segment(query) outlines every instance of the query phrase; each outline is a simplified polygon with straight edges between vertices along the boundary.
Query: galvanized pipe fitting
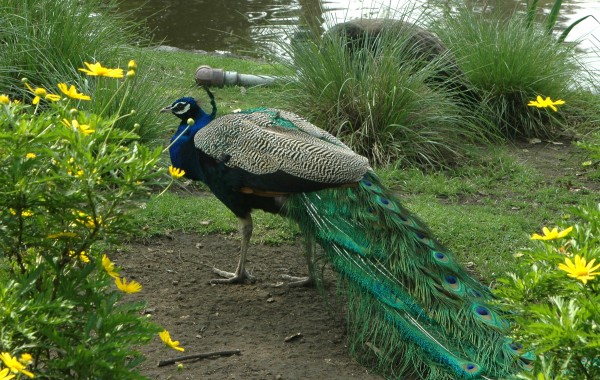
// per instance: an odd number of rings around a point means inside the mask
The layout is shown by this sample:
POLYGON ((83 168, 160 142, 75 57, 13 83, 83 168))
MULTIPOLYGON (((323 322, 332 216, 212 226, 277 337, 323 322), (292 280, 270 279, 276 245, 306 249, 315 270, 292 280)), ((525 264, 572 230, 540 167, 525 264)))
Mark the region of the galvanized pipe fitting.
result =
POLYGON ((225 71, 222 69, 214 69, 207 65, 200 65, 195 72, 195 80, 198 86, 218 87, 221 88, 225 86, 233 86, 237 85, 247 87, 262 85, 269 85, 282 78, 269 76, 242 74, 231 71, 225 71))

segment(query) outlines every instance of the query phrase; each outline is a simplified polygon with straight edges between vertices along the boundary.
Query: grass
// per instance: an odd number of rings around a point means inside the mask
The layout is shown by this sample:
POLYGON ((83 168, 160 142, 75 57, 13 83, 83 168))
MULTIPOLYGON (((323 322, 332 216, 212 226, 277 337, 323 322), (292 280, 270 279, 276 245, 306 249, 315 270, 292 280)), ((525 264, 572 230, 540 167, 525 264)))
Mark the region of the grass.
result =
MULTIPOLYGON (((320 126, 339 134, 365 154, 375 145, 378 162, 390 164, 377 169, 387 184, 402 194, 407 206, 427 221, 441 241, 457 252, 463 261, 473 261, 479 273, 490 281, 509 267, 515 251, 527 244, 529 234, 548 224, 555 224, 564 218, 570 205, 594 202, 594 195, 584 191, 575 193, 568 190, 564 182, 578 183, 582 178, 552 178, 516 161, 508 148, 486 146, 484 154, 472 152, 472 146, 457 140, 472 136, 471 126, 494 114, 502 122, 512 110, 530 118, 531 110, 522 105, 529 97, 522 92, 518 110, 503 106, 501 100, 497 108, 484 108, 487 114, 469 118, 458 116, 463 111, 450 99, 455 95, 443 89, 433 91, 430 81, 438 67, 401 65, 393 60, 378 61, 367 55, 358 58, 367 62, 359 76, 399 74, 399 81, 361 81, 360 77, 347 76, 349 71, 357 71, 357 67, 341 67, 339 63, 357 65, 340 59, 346 51, 314 44, 299 52, 306 64, 298 88, 282 85, 267 87, 213 89, 221 116, 234 110, 264 106, 283 107, 304 115, 320 126), (433 171, 411 166, 406 162, 450 162, 461 156, 461 166, 441 171, 433 171), (357 104, 372 109, 351 122, 352 107, 357 104), (396 115, 380 115, 393 101, 396 115), (374 133, 374 125, 384 125, 383 133, 374 133), (423 133, 424 138, 419 141, 417 133, 423 133), (336 78, 332 83, 327 79, 330 75, 336 78), (427 129, 428 124, 435 130, 430 133, 427 129), (414 75, 401 75, 410 70, 414 75)), ((71 76, 82 61, 92 58, 101 59, 108 64, 125 64, 130 57, 138 60, 139 71, 154 80, 140 78, 139 98, 133 100, 139 116, 147 116, 148 140, 166 146, 178 123, 172 115, 156 115, 157 110, 180 97, 190 95, 207 103, 206 94, 194 84, 194 71, 202 64, 237 72, 270 75, 289 74, 290 68, 257 61, 182 52, 163 52, 150 49, 134 49, 109 26, 82 24, 91 30, 98 30, 98 40, 80 42, 61 45, 61 41, 41 39, 34 41, 35 34, 27 35, 32 47, 25 50, 26 43, 2 50, 0 90, 10 92, 20 75, 28 75, 35 84, 50 86, 65 75, 71 76), (44 56, 54 44, 56 51, 44 56), (35 76, 49 71, 49 76, 35 76), (101 38, 111 43, 102 45, 101 38)), ((231 234, 238 237, 236 218, 215 198, 196 185, 187 185, 182 189, 152 198, 137 215, 138 237, 149 237, 182 231, 203 234, 231 234)), ((253 243, 281 244, 293 241, 297 236, 297 230, 276 216, 256 212, 253 243)), ((590 120, 598 120, 597 94, 580 91, 567 99, 565 123, 579 127, 591 125, 590 120)), ((476 67, 461 66, 473 82, 483 89, 509 89, 516 85, 508 72, 489 70, 489 82, 477 78, 479 66, 486 66, 482 58, 471 57, 464 40, 463 53, 458 62, 462 65, 474 58, 476 67)), ((529 76, 524 79, 538 86, 564 76, 557 67, 548 72, 544 67, 526 62, 529 76)), ((19 2, 0 0, 0 9, 8 9, 12 6, 42 8, 48 15, 60 9, 54 2, 19 2)), ((7 23, 9 14, 1 12, 0 37, 5 40, 31 24, 7 23)), ((528 87, 527 92, 554 95, 566 86, 559 80, 555 87, 528 87)), ((444 38, 460 52, 459 36, 447 34, 444 38)), ((407 47, 399 43, 388 46, 390 56, 407 47)), ((503 54, 521 54, 510 62, 527 60, 524 51, 503 54)), ((62 19, 55 17, 50 25, 55 29, 62 19)), ((492 27, 475 23, 462 28, 492 27)), ((464 33, 466 38, 477 37, 476 32, 464 33)), ((166 155, 161 165, 169 166, 166 155)), ((115 24, 126 30, 131 26, 115 24)), ((570 62, 566 72, 571 73, 570 62)))
MULTIPOLYGON (((237 237, 238 228, 237 219, 226 207, 210 194, 181 194, 168 192, 160 196, 151 199, 138 214, 137 219, 138 229, 145 238, 177 232, 205 234, 232 234, 237 237)), ((282 221, 281 217, 262 212, 254 212, 253 216, 255 227, 253 237, 254 243, 271 244, 291 243, 298 235, 298 230, 291 225, 287 228, 282 228, 282 221)))
POLYGON ((439 83, 439 76, 448 60, 443 55, 425 64, 412 38, 413 28, 405 26, 403 34, 381 33, 376 41, 366 40, 349 45, 344 35, 332 34, 323 38, 315 34, 305 34, 305 40, 285 47, 294 60, 286 61, 290 71, 295 72, 298 79, 289 84, 288 106, 295 109, 325 129, 341 138, 357 152, 369 158, 373 164, 382 165, 398 162, 434 167, 452 164, 463 157, 466 142, 481 142, 486 138, 478 129, 471 118, 461 116, 466 113, 456 98, 460 95, 454 90, 439 83))
POLYGON ((556 37, 547 33, 546 27, 540 23, 529 23, 521 13, 509 14, 494 14, 484 17, 463 5, 455 11, 449 11, 430 25, 435 32, 454 54, 466 77, 479 93, 483 100, 479 112, 481 118, 491 121, 488 125, 498 129, 507 138, 528 137, 553 138, 574 124, 572 118, 579 118, 579 124, 598 121, 597 94, 594 100, 587 98, 585 87, 589 77, 578 61, 576 47, 574 43, 558 43, 556 37), (558 114, 526 106, 529 100, 534 99, 538 96, 566 99, 568 104, 558 114))
MULTIPOLYGON (((566 77, 575 73, 567 54, 570 48, 556 49, 555 42, 544 40, 528 52, 525 46, 543 35, 521 29, 522 25, 515 23, 509 27, 500 47, 507 71, 500 67, 491 67, 484 57, 471 57, 466 52, 469 38, 489 38, 500 26, 473 20, 474 24, 461 27, 475 29, 470 32, 462 30, 444 37, 458 38, 462 32, 463 54, 457 53, 459 63, 477 89, 483 94, 484 106, 477 109, 481 114, 470 119, 451 116, 461 112, 451 100, 453 93, 431 91, 431 75, 435 73, 436 66, 403 66, 401 71, 392 60, 378 61, 367 55, 359 56, 360 64, 346 59, 347 51, 317 40, 294 51, 297 59, 303 60, 299 74, 301 80, 294 85, 243 89, 227 88, 214 90, 222 115, 233 110, 266 105, 291 109, 311 119, 318 125, 339 135, 362 153, 373 155, 367 147, 379 144, 383 153, 391 152, 391 157, 379 158, 378 171, 386 183, 400 193, 406 205, 428 223, 438 238, 456 252, 463 262, 473 262, 478 273, 488 284, 512 266, 513 254, 528 244, 530 235, 545 225, 555 225, 568 218, 571 206, 590 204, 597 200, 591 191, 572 192, 569 188, 586 186, 577 175, 558 176, 518 162, 513 149, 505 146, 484 145, 481 149, 461 142, 461 165, 434 171, 405 163, 416 161, 409 151, 430 153, 412 137, 407 141, 398 125, 434 124, 438 137, 446 138, 444 130, 462 121, 461 127, 478 123, 481 128, 504 128, 507 135, 545 134, 567 124, 582 132, 598 114, 594 102, 598 95, 578 88, 567 88, 566 77), (570 107, 561 108, 560 119, 551 119, 556 115, 527 108, 526 104, 537 92, 545 95, 564 94, 570 107), (393 123, 381 116, 392 101, 396 105, 402 121, 393 123), (371 109, 362 120, 350 122, 353 107, 371 109), (361 76, 373 78, 390 76, 393 70, 398 86, 390 86, 391 81, 361 81, 361 76), (525 124, 521 132, 506 129, 509 120, 525 124), (549 70, 534 63, 554 57, 549 70), (400 143, 409 146, 403 152, 395 149, 400 143), (519 60, 533 60, 516 69, 519 60), (387 125, 384 129, 374 130, 373 125, 387 125), (399 87, 408 88, 407 93, 399 93, 399 87), (527 54, 541 54, 535 60, 527 54), (511 38, 519 38, 518 43, 509 42, 511 38), (355 78, 348 72, 359 72, 355 78), (463 66, 469 60, 473 66, 463 66), (402 75, 409 70, 413 75, 402 75)), ((236 218, 212 196, 182 195, 178 192, 153 199, 139 215, 145 237, 173 231, 187 231, 201 234, 222 233, 238 237, 236 218)), ((203 94, 193 83, 193 74, 197 66, 204 64, 233 71, 272 75, 280 74, 281 66, 271 66, 253 61, 182 53, 145 52, 159 62, 172 96, 203 94)), ((257 213, 253 242, 286 243, 298 236, 294 227, 282 223, 279 217, 257 213)), ((388 57, 404 46, 391 44, 388 57)), ((175 127, 176 122, 172 117, 164 120, 175 127)), ((498 51, 479 52, 496 57, 498 51)), ((586 159, 582 154, 577 163, 586 159)), ((449 24, 458 30, 459 25, 449 24)))
MULTIPOLYGON (((438 239, 455 251, 463 262, 473 262, 478 274, 488 283, 511 267, 514 253, 528 244, 531 233, 540 231, 543 225, 556 225, 569 215, 571 206, 594 203, 595 193, 588 191, 573 192, 565 185, 566 181, 573 187, 584 187, 581 176, 549 176, 535 168, 519 162, 510 147, 486 147, 480 152, 470 154, 471 158, 458 167, 441 171, 424 170, 417 167, 388 166, 376 170, 387 185, 398 191, 407 206, 429 224, 438 239)), ((213 195, 201 192, 206 189, 201 185, 187 185, 181 190, 154 197, 137 216, 141 236, 148 237, 181 231, 202 234, 224 234, 239 238, 236 218, 213 195)), ((277 216, 257 212, 255 216, 255 230, 252 243, 286 244, 298 237, 297 229, 277 216)), ((226 104, 241 108, 256 107, 256 98, 250 94, 271 94, 272 88, 253 88, 242 97, 238 89, 214 90, 226 104)), ((579 157, 575 162, 582 162, 586 157, 576 152, 579 157)), ((175 127, 176 121, 172 116, 168 121, 175 127)), ((168 61, 171 53, 162 53, 168 61)))
MULTIPOLYGON (((0 93, 30 101, 31 97, 21 82, 21 78, 28 78, 33 87, 42 87, 57 94, 57 83, 64 82, 71 84, 93 96, 92 101, 80 104, 78 108, 100 114, 112 96, 111 85, 117 81, 106 82, 89 78, 76 69, 84 67, 84 62, 100 62, 103 66, 126 68, 129 60, 133 59, 137 61, 139 69, 135 78, 135 91, 131 91, 124 104, 124 110, 136 109, 136 114, 126 119, 117 121, 116 126, 129 130, 134 123, 142 125, 138 132, 146 142, 153 142, 161 133, 154 112, 161 102, 160 77, 154 74, 153 63, 149 55, 140 53, 139 47, 150 43, 140 36, 145 35, 137 24, 128 20, 125 14, 116 13, 116 2, 112 0, 91 0, 83 2, 76 0, 0 0, 0 93)), ((102 116, 116 115, 120 101, 115 101, 102 116)))

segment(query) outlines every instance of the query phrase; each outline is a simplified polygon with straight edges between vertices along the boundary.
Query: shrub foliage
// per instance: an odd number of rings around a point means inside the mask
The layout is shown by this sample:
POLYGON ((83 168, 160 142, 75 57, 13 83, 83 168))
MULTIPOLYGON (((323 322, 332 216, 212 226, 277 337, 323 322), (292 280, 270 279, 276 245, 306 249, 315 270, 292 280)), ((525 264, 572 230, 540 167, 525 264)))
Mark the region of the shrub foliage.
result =
MULTIPOLYGON (((0 351, 14 354, 30 353, 34 359, 30 369, 36 376, 49 379, 81 378, 124 379, 142 377, 133 370, 141 359, 141 354, 133 347, 148 341, 159 329, 140 312, 144 304, 127 302, 103 264, 102 258, 113 242, 121 242, 132 230, 130 211, 136 207, 136 199, 148 196, 148 185, 157 181, 158 170, 154 169, 161 150, 153 151, 138 143, 139 137, 132 122, 128 130, 115 128, 116 120, 125 121, 129 115, 104 117, 79 109, 86 100, 76 100, 56 94, 53 98, 45 94, 35 105, 19 102, 4 95, 0 99, 0 302, 0 351)), ((114 81, 127 88, 130 81, 108 78, 100 78, 114 81)))

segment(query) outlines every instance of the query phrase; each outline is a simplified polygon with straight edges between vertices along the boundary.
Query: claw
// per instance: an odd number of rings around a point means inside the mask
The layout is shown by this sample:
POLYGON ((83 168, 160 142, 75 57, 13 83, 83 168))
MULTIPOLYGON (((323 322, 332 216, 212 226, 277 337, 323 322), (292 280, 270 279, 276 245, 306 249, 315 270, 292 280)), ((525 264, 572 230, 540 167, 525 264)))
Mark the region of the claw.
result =
POLYGON ((310 287, 314 286, 314 282, 312 278, 310 276, 308 277, 298 277, 284 274, 280 276, 285 280, 290 281, 292 282, 287 283, 286 286, 289 287, 310 287))
POLYGON ((226 272, 216 268, 213 268, 212 271, 223 278, 219 279, 213 279, 209 281, 209 284, 234 284, 253 283, 257 280, 255 277, 249 274, 244 270, 243 272, 239 273, 226 272))

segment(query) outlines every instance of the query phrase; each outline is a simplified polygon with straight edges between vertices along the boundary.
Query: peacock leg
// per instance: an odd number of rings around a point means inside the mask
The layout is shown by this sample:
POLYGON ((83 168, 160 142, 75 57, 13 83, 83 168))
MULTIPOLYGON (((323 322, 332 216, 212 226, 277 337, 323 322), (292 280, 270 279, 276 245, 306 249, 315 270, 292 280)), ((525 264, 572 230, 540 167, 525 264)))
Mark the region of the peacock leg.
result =
POLYGON ((285 274, 281 276, 284 279, 291 282, 287 283, 287 287, 310 287, 315 285, 314 274, 314 263, 315 253, 316 247, 314 238, 311 236, 306 236, 304 240, 305 256, 307 263, 308 270, 309 276, 305 277, 298 277, 285 274))
POLYGON ((233 273, 220 270, 216 268, 213 268, 213 272, 224 278, 211 280, 208 282, 212 284, 223 283, 244 283, 246 280, 252 282, 256 279, 246 272, 245 267, 246 256, 253 229, 253 225, 251 215, 249 214, 244 218, 239 218, 240 224, 240 231, 242 235, 242 239, 240 253, 240 259, 236 271, 233 273))

